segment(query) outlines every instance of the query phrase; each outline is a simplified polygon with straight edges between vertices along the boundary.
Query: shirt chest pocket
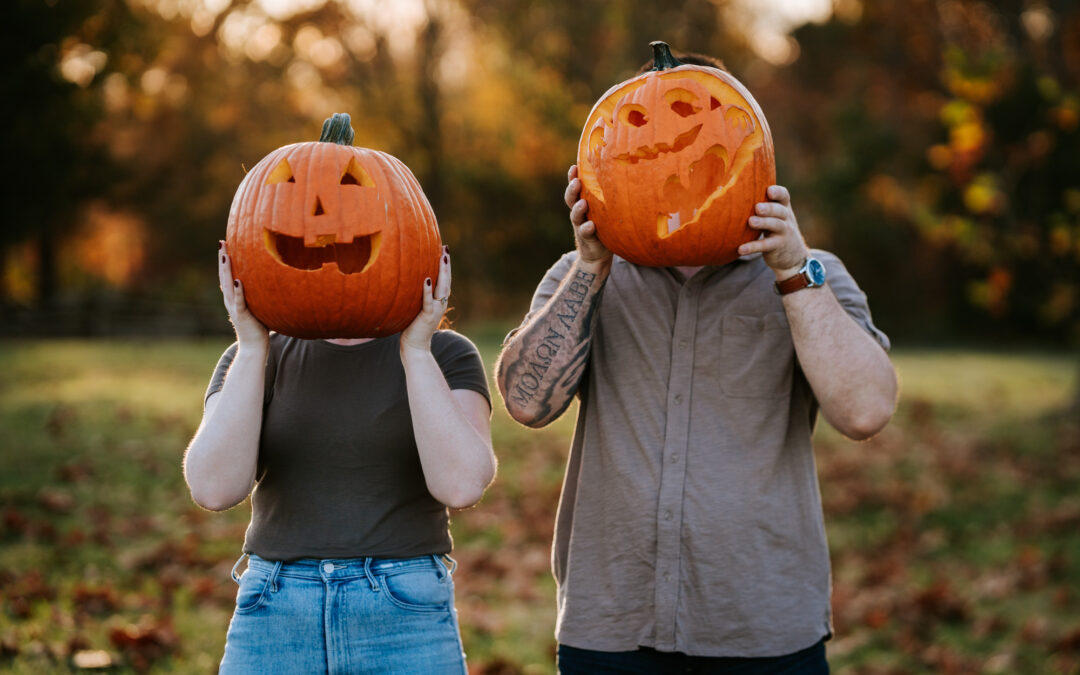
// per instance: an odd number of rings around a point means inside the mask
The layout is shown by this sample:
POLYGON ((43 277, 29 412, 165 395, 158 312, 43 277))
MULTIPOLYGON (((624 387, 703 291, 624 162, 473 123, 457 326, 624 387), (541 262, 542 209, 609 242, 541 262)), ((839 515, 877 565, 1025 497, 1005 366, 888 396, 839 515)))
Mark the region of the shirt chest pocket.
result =
POLYGON ((773 399, 790 396, 795 366, 794 346, 785 312, 780 311, 759 315, 724 315, 720 321, 719 348, 710 350, 706 368, 714 374, 723 394, 730 398, 773 399))

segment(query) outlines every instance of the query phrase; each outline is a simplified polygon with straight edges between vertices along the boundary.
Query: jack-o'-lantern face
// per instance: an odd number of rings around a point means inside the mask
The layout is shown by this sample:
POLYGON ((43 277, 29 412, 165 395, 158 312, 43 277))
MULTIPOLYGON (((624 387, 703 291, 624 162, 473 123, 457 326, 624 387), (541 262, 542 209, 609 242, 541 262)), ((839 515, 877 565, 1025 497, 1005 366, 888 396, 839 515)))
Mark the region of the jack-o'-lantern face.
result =
POLYGON ((424 278, 436 278, 442 245, 434 215, 413 174, 394 156, 332 140, 292 144, 271 152, 246 175, 235 196, 229 218, 227 242, 233 263, 233 275, 243 281, 248 308, 269 328, 295 337, 375 337, 401 331, 421 309, 424 278))
POLYGON ((612 88, 593 108, 583 131, 577 157, 583 195, 601 241, 615 253, 632 262, 645 265, 679 265, 722 264, 735 259, 737 246, 758 236, 746 223, 755 203, 765 200, 765 189, 775 181, 772 141, 766 121, 755 101, 739 82, 723 71, 705 66, 680 65, 672 59, 673 67, 647 72, 612 88))

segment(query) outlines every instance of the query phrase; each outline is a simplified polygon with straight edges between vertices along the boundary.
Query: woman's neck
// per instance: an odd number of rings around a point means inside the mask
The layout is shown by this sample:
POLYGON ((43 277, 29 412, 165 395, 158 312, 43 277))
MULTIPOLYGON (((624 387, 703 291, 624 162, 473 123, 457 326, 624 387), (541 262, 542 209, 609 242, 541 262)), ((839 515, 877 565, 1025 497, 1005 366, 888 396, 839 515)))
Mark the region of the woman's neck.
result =
POLYGON ((349 339, 341 338, 339 339, 325 339, 325 341, 336 345, 345 346, 349 346, 361 344, 372 340, 375 338, 357 338, 349 339))

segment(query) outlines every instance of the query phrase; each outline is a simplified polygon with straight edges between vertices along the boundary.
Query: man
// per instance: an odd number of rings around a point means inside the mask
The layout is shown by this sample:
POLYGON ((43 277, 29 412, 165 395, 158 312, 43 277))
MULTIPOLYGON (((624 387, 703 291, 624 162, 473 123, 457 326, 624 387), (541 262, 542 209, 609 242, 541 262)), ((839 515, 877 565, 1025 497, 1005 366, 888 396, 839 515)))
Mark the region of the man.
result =
POLYGON ((561 258, 541 281, 523 324, 509 335, 496 368, 498 385, 510 414, 521 423, 538 428, 556 419, 578 395, 581 404, 559 506, 553 550, 553 571, 558 584, 558 656, 560 673, 756 672, 828 673, 823 641, 831 637, 829 560, 810 438, 818 411, 847 438, 867 439, 885 426, 895 410, 898 383, 886 352, 889 339, 872 324, 865 298, 839 260, 825 251, 811 251, 802 239, 786 188, 773 185, 748 222, 764 236, 739 247, 740 259, 720 267, 644 268, 613 256, 596 238, 573 166, 565 194, 577 248, 561 258))

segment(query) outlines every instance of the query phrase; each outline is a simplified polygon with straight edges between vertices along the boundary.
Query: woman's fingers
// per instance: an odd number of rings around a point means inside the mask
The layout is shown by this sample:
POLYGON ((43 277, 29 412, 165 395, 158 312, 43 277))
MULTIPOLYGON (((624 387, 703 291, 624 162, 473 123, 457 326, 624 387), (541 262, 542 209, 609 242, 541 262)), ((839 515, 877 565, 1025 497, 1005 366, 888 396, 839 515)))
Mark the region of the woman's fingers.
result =
POLYGON ((227 308, 231 310, 234 298, 234 281, 231 269, 231 263, 224 242, 219 242, 218 261, 219 284, 222 291, 224 301, 227 308))
MULTIPOLYGON (((451 267, 450 258, 447 246, 444 246, 442 255, 440 259, 440 266, 438 279, 434 296, 435 299, 440 302, 448 299, 451 291, 451 267)), ((442 309, 445 310, 446 303, 442 302, 442 309)))

